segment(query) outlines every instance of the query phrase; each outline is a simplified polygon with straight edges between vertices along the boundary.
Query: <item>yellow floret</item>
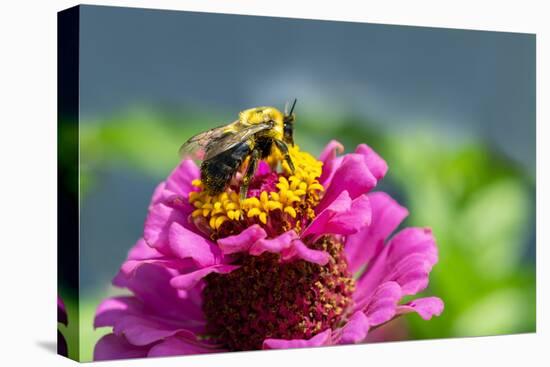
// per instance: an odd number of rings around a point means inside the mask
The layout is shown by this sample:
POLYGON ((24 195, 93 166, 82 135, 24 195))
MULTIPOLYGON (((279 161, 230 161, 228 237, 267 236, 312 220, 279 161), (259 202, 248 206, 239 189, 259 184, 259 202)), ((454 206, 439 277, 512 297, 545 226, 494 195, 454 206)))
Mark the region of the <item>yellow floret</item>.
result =
POLYGON ((313 208, 318 204, 320 194, 325 190, 318 180, 322 172, 322 163, 309 154, 301 151, 297 146, 289 147, 289 152, 296 170, 292 173, 288 165, 276 149, 266 161, 274 168, 280 162, 284 175, 280 176, 276 185, 277 191, 269 192, 265 191, 261 192, 259 197, 251 197, 241 201, 237 192, 230 188, 221 194, 212 196, 203 191, 203 185, 200 179, 193 180, 192 185, 200 190, 189 193, 189 202, 196 208, 192 213, 193 219, 202 216, 206 218, 211 229, 216 231, 227 221, 239 221, 256 217, 264 225, 269 221, 269 213, 273 211, 280 211, 294 220, 301 213, 310 218, 314 216, 313 208))

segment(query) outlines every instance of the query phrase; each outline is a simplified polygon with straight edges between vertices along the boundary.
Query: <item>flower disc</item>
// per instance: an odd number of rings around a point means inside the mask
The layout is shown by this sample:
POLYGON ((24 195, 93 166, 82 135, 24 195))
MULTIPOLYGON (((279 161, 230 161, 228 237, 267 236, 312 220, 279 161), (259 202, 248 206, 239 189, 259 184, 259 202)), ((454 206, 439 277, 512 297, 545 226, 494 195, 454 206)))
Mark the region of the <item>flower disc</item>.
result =
POLYGON ((317 241, 312 247, 319 250, 326 250, 330 255, 329 263, 323 266, 301 260, 288 263, 281 263, 278 254, 265 253, 260 256, 243 256, 240 260, 241 267, 228 274, 211 274, 206 279, 203 308, 208 322, 208 329, 212 337, 233 350, 247 350, 260 349, 264 340, 269 338, 282 339, 307 339, 327 329, 336 327, 346 316, 346 312, 351 304, 355 283, 348 270, 342 244, 334 238, 326 236, 317 241))

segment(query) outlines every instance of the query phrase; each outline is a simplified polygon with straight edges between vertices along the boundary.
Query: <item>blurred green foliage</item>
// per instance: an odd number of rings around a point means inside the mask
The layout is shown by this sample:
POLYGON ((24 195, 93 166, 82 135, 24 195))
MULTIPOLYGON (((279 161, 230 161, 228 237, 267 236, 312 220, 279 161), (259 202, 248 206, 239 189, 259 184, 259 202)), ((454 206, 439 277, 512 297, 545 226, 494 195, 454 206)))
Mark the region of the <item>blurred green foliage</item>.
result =
POLYGON ((440 260, 432 272, 430 292, 442 297, 446 306, 444 314, 424 325, 417 319, 411 318, 412 330, 417 337, 478 336, 535 331, 535 279, 534 258, 529 259, 527 249, 534 230, 534 187, 528 174, 496 154, 479 142, 469 142, 457 145, 425 132, 418 135, 390 135, 385 140, 385 147, 381 151, 391 168, 390 175, 405 195, 406 203, 411 213, 408 224, 433 227, 439 248, 440 260))
MULTIPOLYGON (((493 151, 484 141, 470 138, 459 141, 432 128, 419 126, 413 131, 394 131, 375 129, 370 121, 352 116, 344 116, 335 120, 301 112, 296 123, 295 141, 304 149, 317 155, 330 139, 340 140, 350 152, 358 143, 368 143, 388 162, 389 171, 381 186, 410 210, 410 216, 403 225, 431 227, 437 239, 440 260, 432 271, 430 285, 424 294, 440 296, 446 304, 442 315, 427 322, 414 315, 404 317, 410 338, 438 338, 503 334, 535 331, 535 279, 534 254, 527 254, 528 244, 534 242, 534 177, 522 168, 493 151)), ((81 193, 85 194, 99 177, 98 172, 122 164, 160 181, 175 167, 179 159, 177 153, 179 146, 191 135, 215 126, 224 121, 222 114, 184 112, 175 114, 157 114, 137 112, 103 121, 92 121, 81 124, 81 193)), ((96 293, 84 296, 81 308, 81 358, 89 361, 94 343, 106 330, 92 331, 93 310, 106 294, 102 286, 96 293)))

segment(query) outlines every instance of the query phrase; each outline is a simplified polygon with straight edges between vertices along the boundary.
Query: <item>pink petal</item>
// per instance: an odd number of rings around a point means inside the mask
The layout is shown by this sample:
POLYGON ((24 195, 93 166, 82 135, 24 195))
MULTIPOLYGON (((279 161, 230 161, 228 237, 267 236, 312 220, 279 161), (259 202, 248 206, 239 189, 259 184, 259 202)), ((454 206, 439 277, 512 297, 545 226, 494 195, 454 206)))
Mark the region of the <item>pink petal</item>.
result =
POLYGON ((162 201, 162 200, 164 193, 166 184, 165 181, 161 181, 156 187, 154 191, 149 205, 149 209, 154 205, 162 201))
POLYGON ((414 253, 423 254, 426 259, 431 265, 435 265, 438 260, 438 256, 437 247, 435 243, 435 239, 430 228, 424 228, 412 227, 410 228, 405 228, 393 237, 389 244, 390 246, 389 261, 394 263, 399 261, 408 255, 414 253))
POLYGON ((172 223, 176 222, 184 226, 187 221, 187 215, 180 210, 168 206, 163 203, 160 203, 155 205, 150 209, 145 222, 144 233, 144 238, 148 245, 165 254, 171 255, 171 252, 169 242, 169 229, 172 223))
MULTIPOLYGON (((163 257, 158 259, 134 260, 128 260, 123 263, 119 272, 121 276, 132 276, 132 273, 139 267, 145 264, 149 264, 158 265, 167 269, 177 270, 178 269, 184 269, 192 267, 197 267, 191 259, 183 259, 175 258, 163 257)), ((116 282, 114 284, 118 286, 125 287, 124 285, 115 284, 116 282)), ((120 280, 119 275, 114 279, 120 280)))
POLYGON ((139 300, 135 297, 127 296, 129 297, 116 297, 105 300, 101 303, 96 312, 96 316, 94 322, 94 328, 108 326, 112 326, 116 334, 125 335, 128 341, 135 345, 145 345, 157 339, 154 338, 160 338, 180 332, 194 332, 201 333, 205 331, 206 322, 202 313, 193 315, 193 312, 186 312, 190 310, 189 303, 185 304, 180 304, 179 314, 175 315, 167 313, 159 313, 147 307, 139 300))
POLYGON ((140 347, 132 345, 122 336, 118 336, 114 334, 107 334, 100 339, 96 344, 94 348, 94 361, 135 358, 142 358, 147 357, 148 347, 140 347))
POLYGON ((246 229, 240 233, 236 235, 226 237, 218 240, 217 243, 220 248, 224 254, 230 254, 240 252, 247 252, 252 245, 258 240, 263 239, 267 237, 265 230, 258 225, 254 224, 246 229))
POLYGON ((126 276, 122 275, 116 279, 115 285, 126 287, 134 293, 136 297, 142 301, 150 313, 163 316, 168 319, 179 320, 183 322, 187 320, 203 320, 204 316, 201 309, 201 305, 196 303, 193 299, 187 298, 183 298, 170 284, 171 279, 180 273, 156 264, 149 264, 145 263, 135 269, 131 276, 126 276))
POLYGON ((249 249, 249 255, 258 256, 266 252, 281 254, 281 260, 284 262, 288 262, 298 260, 303 260, 322 265, 325 265, 329 259, 328 253, 308 248, 299 238, 299 237, 294 230, 290 230, 276 237, 268 239, 263 238, 265 233, 262 229, 261 236, 255 236, 255 238, 263 237, 252 244, 249 249))
POLYGON ((444 303, 440 298, 436 297, 427 297, 425 298, 419 298, 412 301, 406 304, 397 307, 397 313, 401 314, 413 312, 417 312, 423 320, 428 320, 432 318, 432 316, 439 316, 442 312, 444 308, 444 303))
MULTIPOLYGON (((336 173, 342 164, 346 156, 336 156, 344 152, 344 147, 338 142, 333 140, 328 144, 320 155, 320 159, 323 163, 323 171, 318 181, 326 188, 332 185, 333 179, 336 175, 336 173)), ((385 161, 371 148, 365 144, 361 144, 356 149, 354 154, 362 157, 369 171, 377 181, 382 179, 386 174, 388 167, 385 161)))
POLYGON ((347 191, 343 191, 327 208, 320 212, 310 225, 306 228, 301 237, 312 235, 316 238, 324 234, 331 234, 350 235, 356 233, 370 224, 371 218, 371 209, 369 200, 367 196, 362 195, 353 200, 351 200, 347 191))
POLYGON ((319 160, 323 162, 323 167, 325 167, 326 163, 330 160, 335 159, 338 154, 342 154, 344 151, 344 146, 339 142, 335 140, 331 140, 325 147, 321 153, 319 157, 319 160))
POLYGON ((188 290, 192 288, 197 285, 197 283, 209 274, 214 272, 223 274, 228 273, 240 267, 239 266, 229 265, 214 265, 209 267, 208 267, 192 272, 174 277, 170 281, 171 286, 178 289, 183 290, 188 290))
POLYGON ((274 238, 266 239, 267 233, 260 227, 256 225, 250 227, 238 235, 232 236, 219 240, 218 243, 224 252, 228 253, 241 252, 245 251, 254 256, 259 256, 265 252, 276 253, 281 254, 281 261, 288 262, 298 260, 303 260, 323 265, 327 263, 329 259, 328 253, 308 248, 303 242, 299 240, 299 237, 294 230, 290 230, 274 238))
POLYGON ((148 245, 144 239, 140 238, 135 245, 131 249, 128 254, 128 260, 138 260, 153 259, 157 259, 163 257, 163 254, 159 252, 155 249, 148 245))
POLYGON ((350 209, 346 212, 338 213, 329 221, 328 226, 324 233, 347 235, 355 234, 362 229, 370 225, 372 212, 369 198, 365 195, 362 195, 352 200, 350 209))
POLYGON ((194 186, 192 186, 192 181, 196 179, 200 178, 200 172, 198 167, 193 161, 189 159, 185 159, 176 167, 168 177, 166 181, 165 189, 170 191, 187 199, 190 191, 196 190, 194 186))
POLYGON ((317 347, 331 344, 331 336, 332 330, 328 329, 323 332, 309 339, 294 339, 290 340, 280 339, 268 339, 264 340, 263 345, 263 349, 291 349, 296 348, 317 347))
POLYGON ((176 334, 176 333, 189 332, 183 328, 179 328, 174 324, 165 324, 147 315, 140 317, 141 316, 126 315, 115 321, 113 332, 117 335, 123 335, 130 344, 137 346, 144 346, 176 334))
POLYGON ((192 264, 189 259, 184 260, 176 258, 167 258, 165 255, 148 245, 143 238, 140 238, 128 253, 128 257, 121 267, 121 272, 126 275, 130 275, 137 267, 145 263, 156 264, 174 269, 180 269, 185 268, 192 264))
POLYGON ((380 252, 385 240, 398 226, 408 214, 407 209, 401 206, 388 195, 382 192, 368 193, 372 212, 372 220, 371 224, 355 234, 348 236, 345 245, 345 250, 348 261, 348 267, 351 272, 355 272, 360 269, 363 265, 371 260, 374 256, 380 252))
POLYGON ((174 222, 170 227, 169 232, 169 241, 170 247, 173 253, 183 259, 190 258, 200 267, 207 267, 219 263, 221 260, 221 251, 214 243, 174 222))
POLYGON ((370 325, 373 326, 379 325, 390 320, 395 316, 397 305, 402 296, 401 287, 395 282, 390 282, 392 281, 381 284, 370 298, 368 304, 364 310, 369 320, 370 325))
POLYGON ((190 214, 195 208, 189 203, 187 198, 168 190, 164 187, 160 192, 154 192, 154 197, 148 209, 151 210, 153 206, 162 203, 168 206, 173 208, 177 208, 190 214))
POLYGON ((121 272, 129 276, 136 268, 145 263, 156 264, 169 268, 175 269, 179 269, 187 267, 192 264, 189 259, 184 260, 176 258, 168 258, 163 254, 148 245, 142 237, 129 252, 127 260, 121 265, 121 272))
POLYGON ((303 260, 323 266, 327 264, 330 258, 330 256, 327 252, 319 250, 314 250, 307 247, 301 240, 297 239, 298 240, 293 240, 291 246, 287 249, 282 251, 282 261, 287 262, 298 260, 303 260))
POLYGON ((387 163, 371 148, 365 144, 361 144, 356 148, 355 153, 360 154, 364 157, 365 162, 368 167, 370 171, 377 180, 381 180, 385 175, 388 169, 387 163))
POLYGON ((406 228, 393 237, 388 245, 389 249, 388 258, 388 271, 385 278, 388 280, 394 280, 398 282, 402 288, 403 294, 408 295, 415 294, 425 289, 428 284, 430 271, 438 260, 437 248, 431 230, 426 228, 406 228))
POLYGON ((161 357, 166 356, 189 355, 210 353, 223 352, 226 351, 195 340, 191 340, 177 335, 168 338, 152 347, 148 354, 148 357, 161 357))
POLYGON ((113 326, 117 320, 118 320, 123 316, 129 314, 140 314, 143 310, 143 305, 138 299, 132 296, 122 296, 118 297, 108 298, 101 302, 96 311, 94 322, 94 328, 97 328, 107 326, 113 326))
POLYGON ((366 270, 356 282, 356 290, 354 294, 354 298, 356 301, 363 300, 368 300, 377 287, 381 284, 384 277, 388 272, 386 261, 389 248, 388 246, 382 246, 381 252, 377 254, 373 261, 366 270))
POLYGON ((352 200, 359 196, 367 193, 376 186, 377 180, 370 171, 362 155, 358 154, 347 154, 343 159, 341 164, 335 172, 332 180, 325 193, 324 197, 316 208, 317 214, 331 204, 343 191, 347 191, 352 200))
POLYGON ((361 311, 356 311, 353 315, 342 329, 342 332, 338 344, 353 344, 361 342, 365 339, 368 333, 369 329, 369 320, 367 316, 361 311))
POLYGON ((337 198, 330 203, 330 205, 318 214, 312 222, 304 231, 302 234, 302 237, 324 233, 325 228, 327 227, 331 219, 335 216, 340 213, 345 213, 349 211, 351 207, 352 201, 347 191, 342 191, 337 198))
POLYGON ((276 253, 280 253, 284 250, 292 246, 292 241, 299 238, 299 237, 294 230, 290 230, 274 238, 268 239, 261 239, 257 241, 250 247, 249 252, 251 255, 258 256, 265 252, 276 253))
POLYGON ((329 186, 336 170, 340 165, 343 157, 337 157, 338 154, 342 154, 344 151, 344 146, 336 140, 331 140, 322 152, 319 159, 323 162, 323 166, 322 173, 318 181, 325 187, 329 186))
POLYGON ((386 278, 394 280, 400 284, 405 295, 412 295, 422 291, 427 287, 429 280, 429 276, 432 266, 425 258, 422 254, 415 253, 408 256, 395 265, 391 271, 386 276, 386 278))
POLYGON ((358 280, 356 284, 357 288, 356 292, 354 296, 358 299, 362 299, 369 296, 379 284, 389 281, 395 281, 400 285, 403 295, 410 295, 418 293, 427 286, 429 278, 429 274, 433 266, 437 261, 437 250, 431 230, 420 228, 406 228, 394 236, 390 241, 374 259, 372 263, 362 276, 358 280))

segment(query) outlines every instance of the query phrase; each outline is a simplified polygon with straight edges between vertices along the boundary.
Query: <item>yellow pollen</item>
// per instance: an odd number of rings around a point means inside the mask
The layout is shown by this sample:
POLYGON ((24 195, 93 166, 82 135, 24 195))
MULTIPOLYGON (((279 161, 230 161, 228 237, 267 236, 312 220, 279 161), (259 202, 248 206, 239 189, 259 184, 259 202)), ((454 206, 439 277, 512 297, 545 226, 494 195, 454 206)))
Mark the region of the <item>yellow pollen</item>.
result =
MULTIPOLYGON (((209 226, 213 231, 217 231, 226 221, 233 221, 247 223, 251 220, 257 223, 267 225, 271 212, 279 211, 283 216, 283 220, 289 223, 299 217, 310 219, 314 217, 314 208, 318 203, 324 189, 318 180, 322 172, 322 163, 306 152, 301 151, 297 145, 289 147, 289 152, 295 167, 293 174, 281 154, 275 149, 266 161, 274 170, 280 163, 282 170, 275 185, 277 191, 262 191, 258 197, 251 197, 241 201, 237 192, 232 187, 228 187, 225 192, 212 196, 203 191, 203 185, 200 179, 193 180, 191 184, 199 190, 189 193, 189 202, 196 208, 192 213, 192 218, 204 217, 209 226)), ((301 230, 301 224, 296 222, 297 231, 301 230)))

